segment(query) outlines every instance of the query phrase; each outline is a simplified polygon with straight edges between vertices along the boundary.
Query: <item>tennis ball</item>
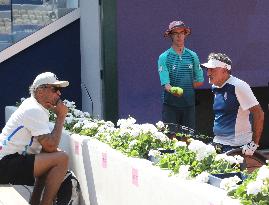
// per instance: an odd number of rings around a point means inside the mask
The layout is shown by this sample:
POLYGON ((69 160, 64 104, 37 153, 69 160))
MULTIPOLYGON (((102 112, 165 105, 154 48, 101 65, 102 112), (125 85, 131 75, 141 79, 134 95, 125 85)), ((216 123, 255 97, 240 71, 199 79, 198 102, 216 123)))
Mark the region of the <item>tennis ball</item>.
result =
POLYGON ((183 89, 179 87, 171 87, 170 92, 173 94, 182 95, 183 93, 183 89))

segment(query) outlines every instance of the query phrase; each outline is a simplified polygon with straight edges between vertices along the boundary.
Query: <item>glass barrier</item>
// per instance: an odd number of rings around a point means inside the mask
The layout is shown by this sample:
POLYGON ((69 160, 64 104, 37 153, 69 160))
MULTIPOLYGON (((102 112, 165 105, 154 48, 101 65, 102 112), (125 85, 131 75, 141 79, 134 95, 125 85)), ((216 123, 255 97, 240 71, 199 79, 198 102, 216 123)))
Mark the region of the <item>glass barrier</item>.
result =
POLYGON ((0 51, 19 41, 29 35, 30 35, 41 28, 53 22, 77 8, 79 7, 79 0, 0 0, 0 51))

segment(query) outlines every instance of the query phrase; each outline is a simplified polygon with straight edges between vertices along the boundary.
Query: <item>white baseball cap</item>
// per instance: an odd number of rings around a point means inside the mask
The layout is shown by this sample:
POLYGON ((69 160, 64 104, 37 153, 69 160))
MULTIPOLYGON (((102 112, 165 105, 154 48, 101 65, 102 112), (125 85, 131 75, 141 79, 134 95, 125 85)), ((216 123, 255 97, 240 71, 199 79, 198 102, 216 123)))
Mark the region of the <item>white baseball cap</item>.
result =
POLYGON ((32 85, 32 87, 34 90, 38 87, 42 85, 54 85, 58 87, 66 87, 70 84, 69 83, 68 81, 59 81, 55 74, 50 72, 46 72, 42 73, 37 76, 36 77, 32 85))
POLYGON ((226 68, 227 70, 231 70, 231 65, 228 64, 223 62, 216 59, 209 59, 207 63, 205 63, 201 64, 201 67, 206 68, 217 68, 221 67, 222 68, 226 68))

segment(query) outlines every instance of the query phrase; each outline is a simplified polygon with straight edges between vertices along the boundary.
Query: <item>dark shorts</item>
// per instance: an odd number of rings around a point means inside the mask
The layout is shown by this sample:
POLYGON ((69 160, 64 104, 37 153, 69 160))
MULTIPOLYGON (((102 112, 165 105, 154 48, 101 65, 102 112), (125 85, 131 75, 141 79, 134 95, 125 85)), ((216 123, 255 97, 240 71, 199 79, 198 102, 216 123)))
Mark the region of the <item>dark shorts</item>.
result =
POLYGON ((34 174, 34 167, 35 155, 28 155, 24 156, 17 153, 9 155, 8 155, 4 157, 0 160, 0 184, 5 184, 22 185, 26 185, 33 186, 35 181, 34 174))

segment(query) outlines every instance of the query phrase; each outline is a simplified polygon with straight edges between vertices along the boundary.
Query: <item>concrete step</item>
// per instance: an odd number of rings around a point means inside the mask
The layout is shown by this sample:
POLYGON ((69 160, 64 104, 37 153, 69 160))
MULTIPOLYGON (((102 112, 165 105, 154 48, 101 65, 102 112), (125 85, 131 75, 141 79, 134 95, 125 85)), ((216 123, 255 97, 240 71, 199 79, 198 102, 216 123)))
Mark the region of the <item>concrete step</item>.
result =
POLYGON ((13 186, 9 185, 0 185, 0 205, 29 205, 29 203, 17 192, 13 186))
POLYGON ((16 185, 12 185, 15 190, 27 201, 29 201, 31 196, 31 194, 33 190, 33 186, 28 186, 16 185))

